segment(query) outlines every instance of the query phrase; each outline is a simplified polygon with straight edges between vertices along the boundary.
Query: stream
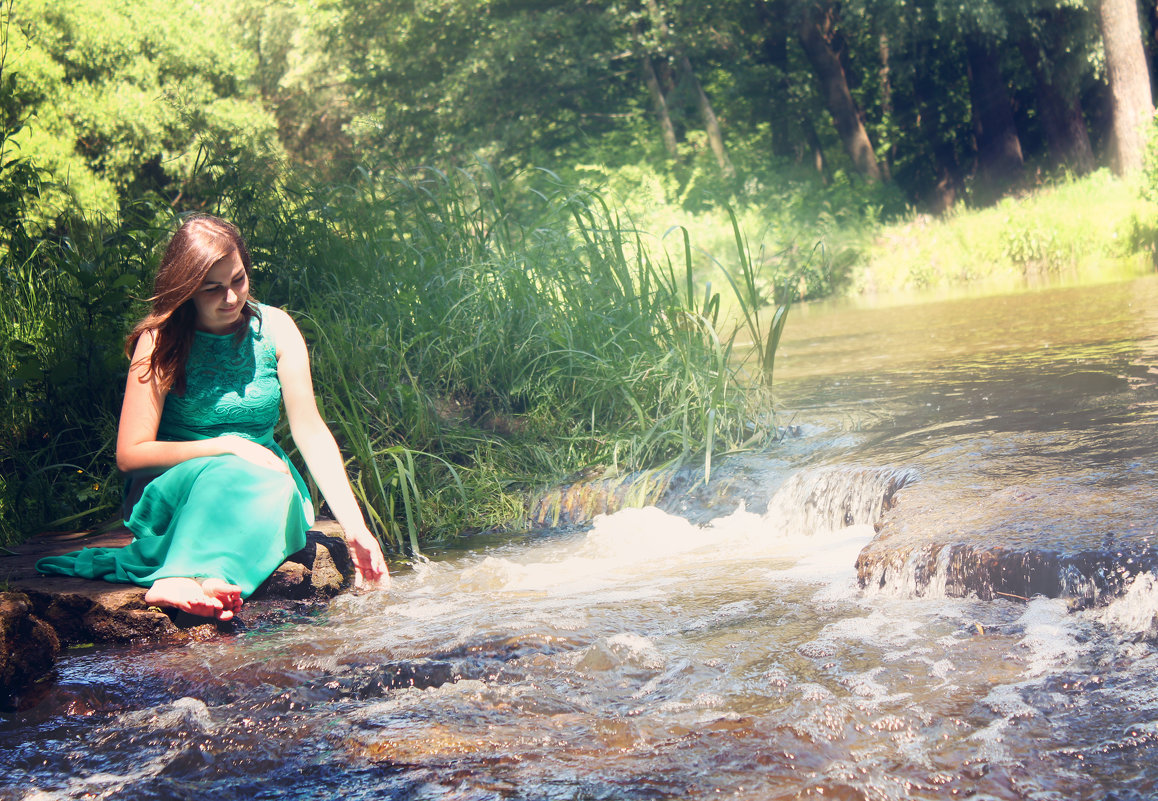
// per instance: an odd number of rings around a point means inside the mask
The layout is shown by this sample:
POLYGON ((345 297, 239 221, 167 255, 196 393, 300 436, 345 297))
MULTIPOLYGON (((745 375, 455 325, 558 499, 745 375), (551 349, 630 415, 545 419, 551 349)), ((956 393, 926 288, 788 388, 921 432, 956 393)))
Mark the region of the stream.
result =
POLYGON ((1028 799, 1118 801, 1158 798, 1158 580, 1127 562, 1150 547, 1158 485, 1153 456, 1158 436, 1158 275, 1114 284, 890 307, 818 304, 793 309, 777 364, 777 415, 787 434, 769 453, 736 460, 728 501, 714 508, 704 491, 600 517, 582 530, 562 529, 473 543, 402 571, 387 592, 342 595, 323 609, 304 607, 276 623, 178 647, 92 647, 62 655, 52 683, 21 709, 0 715, 0 799, 432 799, 1028 799), (858 579, 856 557, 878 537, 873 524, 909 509, 888 534, 910 549, 930 539, 1080 552, 1091 543, 1124 555, 1114 593, 1082 596, 1080 574, 1053 597, 955 593, 927 574, 919 581, 902 569, 858 579))

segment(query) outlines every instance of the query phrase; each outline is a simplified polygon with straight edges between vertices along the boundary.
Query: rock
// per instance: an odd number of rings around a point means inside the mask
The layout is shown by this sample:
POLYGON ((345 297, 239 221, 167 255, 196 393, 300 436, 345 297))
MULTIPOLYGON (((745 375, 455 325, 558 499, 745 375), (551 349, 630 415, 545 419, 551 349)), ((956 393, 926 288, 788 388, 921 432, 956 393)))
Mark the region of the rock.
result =
POLYGON ((54 593, 31 589, 27 592, 35 607, 37 614, 54 628, 63 644, 72 645, 89 642, 129 642, 142 639, 161 640, 177 635, 178 628, 167 614, 147 607, 143 601, 144 590, 128 594, 117 593, 105 599, 67 592, 54 593))
POLYGON ((328 534, 323 531, 311 530, 307 535, 307 544, 303 549, 290 556, 259 588, 253 597, 263 599, 269 598, 302 599, 311 597, 326 598, 332 597, 348 587, 354 575, 354 568, 344 539, 328 534))
POLYGON ((176 636, 179 632, 179 628, 165 612, 150 610, 108 610, 99 605, 95 605, 85 617, 84 622, 91 641, 98 642, 130 642, 143 639, 152 640, 162 640, 176 636))
POLYGON ((311 591, 310 580, 311 570, 299 562, 293 561, 286 561, 273 572, 270 576, 254 593, 253 598, 277 598, 300 599, 308 597, 311 591))
POLYGON ((903 488, 874 525, 878 534, 859 554, 856 565, 860 586, 869 589, 889 588, 904 595, 1028 599, 1037 595, 1066 599, 1076 608, 1104 604, 1123 593, 1138 574, 1158 571, 1158 548, 1154 546, 1153 524, 1148 518, 1129 520, 1113 513, 1111 498, 1097 488, 1070 490, 1060 498, 1039 489, 1014 486, 970 497, 948 492, 932 481, 903 488))
POLYGON ((34 614, 34 605, 27 595, 17 592, 0 592, 0 700, 6 701, 12 693, 44 676, 51 670, 60 651, 60 642, 53 628, 34 614))
POLYGON ((43 576, 34 569, 37 559, 86 547, 120 547, 131 541, 132 536, 125 528, 97 534, 64 534, 39 536, 21 545, 13 555, 0 558, 0 573, 13 591, 0 594, 0 699, 10 697, 49 672, 62 646, 94 642, 178 642, 208 638, 278 612, 278 605, 332 597, 350 585, 355 570, 337 522, 321 520, 307 535, 307 546, 284 563, 246 603, 236 624, 221 624, 183 613, 167 613, 145 604, 145 589, 136 586, 62 576, 43 576))
POLYGON ((316 546, 314 562, 310 572, 310 585, 315 595, 326 597, 333 597, 342 591, 348 581, 348 576, 343 574, 339 569, 329 547, 319 541, 316 546))

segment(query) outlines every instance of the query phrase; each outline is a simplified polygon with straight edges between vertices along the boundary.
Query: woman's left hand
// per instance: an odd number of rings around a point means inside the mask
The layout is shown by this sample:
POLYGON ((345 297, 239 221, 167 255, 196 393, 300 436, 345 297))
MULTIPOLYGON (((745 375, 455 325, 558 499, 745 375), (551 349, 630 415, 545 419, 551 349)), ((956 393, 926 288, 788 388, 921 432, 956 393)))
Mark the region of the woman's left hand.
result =
POLYGON ((365 586, 381 589, 388 587, 390 583, 390 575, 379 542, 367 528, 363 527, 359 529, 349 529, 345 531, 345 537, 355 568, 355 588, 360 588, 365 586))

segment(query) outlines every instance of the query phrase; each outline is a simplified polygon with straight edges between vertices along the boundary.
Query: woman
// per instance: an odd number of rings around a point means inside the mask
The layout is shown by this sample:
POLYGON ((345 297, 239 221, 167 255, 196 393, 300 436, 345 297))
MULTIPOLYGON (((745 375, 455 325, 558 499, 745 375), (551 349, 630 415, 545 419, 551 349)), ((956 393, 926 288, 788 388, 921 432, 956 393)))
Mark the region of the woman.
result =
POLYGON ((236 227, 209 215, 188 216, 167 247, 156 277, 151 312, 134 328, 125 345, 131 360, 117 436, 117 466, 128 474, 125 521, 135 540, 125 548, 91 548, 39 561, 40 571, 133 583, 148 587, 146 602, 228 622, 246 599, 288 556, 304 547, 313 514, 304 482, 273 437, 283 399, 292 437, 344 533, 354 562, 356 587, 389 580, 381 548, 366 526, 347 479, 341 455, 315 404, 306 344, 292 319, 283 310, 255 303, 249 296, 251 257, 236 227))

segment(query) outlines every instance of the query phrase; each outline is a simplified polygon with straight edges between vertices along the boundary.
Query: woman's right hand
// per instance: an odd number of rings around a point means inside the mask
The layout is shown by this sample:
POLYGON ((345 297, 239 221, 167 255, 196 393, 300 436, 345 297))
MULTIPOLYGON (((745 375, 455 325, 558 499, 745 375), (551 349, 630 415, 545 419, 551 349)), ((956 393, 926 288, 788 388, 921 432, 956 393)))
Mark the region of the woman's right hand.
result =
POLYGON ((238 435, 225 435, 218 438, 225 447, 224 452, 233 454, 261 467, 272 469, 285 474, 289 473, 288 466, 270 449, 238 435))

